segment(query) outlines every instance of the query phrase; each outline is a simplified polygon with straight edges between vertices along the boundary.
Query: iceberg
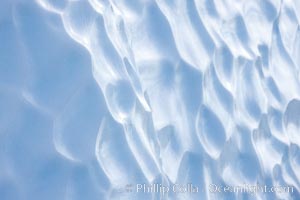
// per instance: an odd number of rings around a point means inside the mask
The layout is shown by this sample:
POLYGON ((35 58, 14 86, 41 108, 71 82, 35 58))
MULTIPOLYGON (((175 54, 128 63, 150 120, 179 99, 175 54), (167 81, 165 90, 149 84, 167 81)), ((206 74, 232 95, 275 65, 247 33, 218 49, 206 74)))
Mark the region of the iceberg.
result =
POLYGON ((300 5, 300 1, 282 0, 127 0, 1 0, 0 7, 0 200, 50 199, 83 200, 197 199, 300 199, 300 5))

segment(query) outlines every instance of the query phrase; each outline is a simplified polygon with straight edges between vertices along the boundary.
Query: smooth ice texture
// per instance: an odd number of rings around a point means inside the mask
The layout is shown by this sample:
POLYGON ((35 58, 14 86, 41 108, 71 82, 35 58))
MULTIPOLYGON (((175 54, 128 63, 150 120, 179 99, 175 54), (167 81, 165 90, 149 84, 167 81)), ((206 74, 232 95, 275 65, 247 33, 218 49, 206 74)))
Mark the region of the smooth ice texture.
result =
POLYGON ((60 200, 165 199, 300 199, 300 21, 300 0, 73 0, 0 0, 0 200, 60 200), (294 186, 294 193, 221 193, 211 194, 208 189, 210 183, 218 185, 237 186, 247 184, 294 186), (140 193, 126 191, 127 184, 157 183, 165 185, 192 183, 200 188, 198 193, 140 193))

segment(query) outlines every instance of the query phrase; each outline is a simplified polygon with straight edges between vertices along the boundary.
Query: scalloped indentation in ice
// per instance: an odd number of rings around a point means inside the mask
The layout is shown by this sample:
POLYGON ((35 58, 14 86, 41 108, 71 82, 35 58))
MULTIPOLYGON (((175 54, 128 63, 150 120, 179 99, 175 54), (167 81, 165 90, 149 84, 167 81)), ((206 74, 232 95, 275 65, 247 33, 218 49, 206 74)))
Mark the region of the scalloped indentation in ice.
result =
POLYGON ((222 0, 32 0, 0 0, 0 200, 70 199, 74 200, 87 199, 109 200, 114 199, 273 199, 300 199, 300 4, 298 0, 222 0), (223 193, 211 193, 210 184, 222 186, 264 185, 293 187, 293 192, 223 193), (198 186, 199 192, 138 192, 135 184, 160 184, 171 188, 177 184, 198 186))

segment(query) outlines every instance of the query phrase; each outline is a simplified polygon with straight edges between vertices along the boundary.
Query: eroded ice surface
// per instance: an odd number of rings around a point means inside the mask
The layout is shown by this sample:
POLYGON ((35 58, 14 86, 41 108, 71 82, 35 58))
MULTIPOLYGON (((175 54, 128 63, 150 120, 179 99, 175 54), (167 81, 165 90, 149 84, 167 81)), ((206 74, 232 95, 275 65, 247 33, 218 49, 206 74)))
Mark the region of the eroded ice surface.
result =
POLYGON ((0 200, 68 199, 72 200, 91 199, 138 199, 300 199, 300 27, 300 0, 74 0, 1 0, 0 5, 0 200), (251 194, 245 193, 211 194, 207 187, 211 184, 235 186, 247 184, 294 186, 294 193, 265 193, 251 194), (175 183, 196 185, 202 190, 197 193, 169 194, 162 196, 158 193, 137 193, 124 190, 125 185, 138 183, 171 185, 175 183))

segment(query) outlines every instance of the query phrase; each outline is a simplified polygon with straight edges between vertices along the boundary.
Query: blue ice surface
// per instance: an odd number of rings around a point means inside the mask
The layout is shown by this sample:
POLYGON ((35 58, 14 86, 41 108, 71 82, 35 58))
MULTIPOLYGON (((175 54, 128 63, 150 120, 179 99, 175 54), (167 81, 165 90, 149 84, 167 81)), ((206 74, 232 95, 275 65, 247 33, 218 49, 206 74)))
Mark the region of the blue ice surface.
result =
POLYGON ((209 0, 41 0, 1 0, 0 5, 0 200, 68 199, 72 200, 155 199, 300 199, 300 31, 300 1, 279 0, 227 1, 209 0), (236 192, 212 191, 212 186, 237 187, 246 185, 288 188, 293 192, 236 192), (169 192, 137 190, 139 184, 149 188, 155 184, 169 188, 169 192), (176 183, 187 189, 190 184, 199 189, 194 193, 189 190, 171 191, 176 183))

